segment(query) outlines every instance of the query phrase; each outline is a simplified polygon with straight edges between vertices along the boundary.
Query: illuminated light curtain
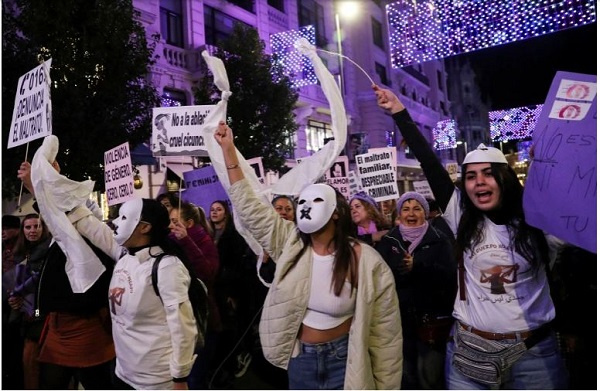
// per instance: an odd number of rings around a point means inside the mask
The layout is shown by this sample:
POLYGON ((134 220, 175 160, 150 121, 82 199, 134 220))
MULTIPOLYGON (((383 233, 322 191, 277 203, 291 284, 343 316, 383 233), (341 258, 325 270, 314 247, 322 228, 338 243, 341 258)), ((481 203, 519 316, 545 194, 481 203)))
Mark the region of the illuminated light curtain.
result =
POLYGON ((282 66, 285 74, 290 78, 293 87, 297 88, 304 86, 317 84, 318 79, 315 73, 314 68, 309 58, 295 49, 294 45, 297 40, 303 37, 307 39, 311 45, 315 45, 316 40, 314 26, 310 25, 309 26, 301 27, 299 31, 291 30, 284 32, 271 35, 270 42, 273 55, 272 60, 282 66))
POLYGON ((454 148, 456 147, 456 132, 457 126, 455 120, 443 120, 438 122, 433 130, 434 148, 437 150, 442 150, 454 148))
POLYGON ((490 134, 492 141, 521 140, 532 136, 532 132, 537 122, 544 104, 536 105, 520 107, 504 110, 493 111, 489 112, 490 134))
POLYGON ((396 68, 504 44, 596 22, 595 4, 593 0, 427 0, 402 0, 385 6, 389 25, 389 36, 392 64, 396 68))

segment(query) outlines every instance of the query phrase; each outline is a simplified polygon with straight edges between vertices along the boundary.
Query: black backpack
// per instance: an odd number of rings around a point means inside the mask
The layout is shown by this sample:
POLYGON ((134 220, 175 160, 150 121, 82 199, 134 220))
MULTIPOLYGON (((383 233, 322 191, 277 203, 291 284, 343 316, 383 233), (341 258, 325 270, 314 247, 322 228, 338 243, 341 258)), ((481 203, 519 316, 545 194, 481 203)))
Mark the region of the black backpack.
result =
MULTIPOLYGON (((209 310, 207 289, 204 283, 200 279, 196 278, 194 272, 187 263, 180 260, 186 268, 191 278, 190 285, 188 291, 188 295, 193 311, 195 317, 198 334, 196 345, 196 349, 203 347, 205 342, 205 335, 207 327, 208 314, 209 310)), ((161 253, 154 262, 151 275, 153 288, 157 296, 160 298, 160 294, 158 288, 158 267, 161 260, 167 254, 161 253)))

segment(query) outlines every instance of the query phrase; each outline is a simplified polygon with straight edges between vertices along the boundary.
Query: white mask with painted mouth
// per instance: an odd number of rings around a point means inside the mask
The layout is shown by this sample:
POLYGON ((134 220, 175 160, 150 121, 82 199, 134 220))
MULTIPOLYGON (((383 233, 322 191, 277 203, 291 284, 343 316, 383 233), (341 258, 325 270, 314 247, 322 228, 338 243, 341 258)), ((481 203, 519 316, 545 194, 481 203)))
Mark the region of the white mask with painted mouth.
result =
POLYGON ((297 220, 297 225, 300 231, 307 234, 314 233, 325 226, 335 211, 337 203, 335 190, 331 186, 323 184, 312 184, 307 187, 300 193, 296 212, 297 220))
POLYGON ((131 236, 139 223, 140 222, 143 205, 143 201, 140 197, 132 200, 130 200, 124 203, 119 210, 119 216, 112 221, 115 227, 114 236, 117 243, 122 246, 131 236))

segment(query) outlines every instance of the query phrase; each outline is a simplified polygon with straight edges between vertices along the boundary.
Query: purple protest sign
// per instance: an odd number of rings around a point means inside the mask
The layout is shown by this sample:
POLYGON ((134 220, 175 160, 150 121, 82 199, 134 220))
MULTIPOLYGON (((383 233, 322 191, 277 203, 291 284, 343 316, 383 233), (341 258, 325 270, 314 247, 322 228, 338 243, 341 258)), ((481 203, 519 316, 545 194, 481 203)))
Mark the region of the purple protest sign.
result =
POLYGON ((596 76, 564 72, 557 72, 552 84, 533 134, 534 159, 530 167, 524 193, 524 205, 526 221, 530 224, 584 249, 596 253, 597 211, 596 203, 597 185, 596 156, 596 123, 597 119, 596 98, 596 76))
POLYGON ((210 205, 217 200, 226 200, 230 206, 230 202, 226 192, 218 178, 213 166, 205 167, 183 173, 186 189, 182 194, 182 199, 202 207, 208 217, 210 213, 210 205))

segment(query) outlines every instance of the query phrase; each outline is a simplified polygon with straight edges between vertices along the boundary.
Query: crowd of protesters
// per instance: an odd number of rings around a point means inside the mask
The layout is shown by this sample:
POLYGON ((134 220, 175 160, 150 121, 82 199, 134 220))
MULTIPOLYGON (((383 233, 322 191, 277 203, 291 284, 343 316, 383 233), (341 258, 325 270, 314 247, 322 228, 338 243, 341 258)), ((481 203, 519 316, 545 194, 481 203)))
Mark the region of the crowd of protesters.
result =
MULTIPOLYGON (((256 373, 275 389, 379 389, 568 388, 585 388, 596 384, 588 372, 595 371, 595 319, 580 305, 595 293, 595 255, 561 242, 524 222, 521 185, 500 150, 483 146, 465 156, 462 181, 454 184, 394 92, 374 86, 376 103, 391 114, 410 149, 420 161, 436 200, 411 191, 379 204, 365 193, 356 193, 348 200, 327 184, 310 184, 297 197, 275 196, 270 205, 260 201, 239 167, 231 129, 221 122, 214 136, 222 151, 231 185, 228 200, 213 200, 208 212, 168 191, 153 199, 126 201, 108 226, 89 204, 63 211, 49 207, 62 199, 43 186, 46 173, 24 161, 17 174, 28 190, 37 196, 36 210, 60 212, 28 214, 22 218, 5 214, 2 219, 3 341, 2 388, 11 389, 110 389, 232 389, 253 363, 256 373), (66 213, 69 222, 102 266, 82 292, 76 285, 85 279, 72 270, 63 232, 51 232, 66 213), (205 335, 198 335, 188 294, 191 278, 199 277, 207 288, 209 315, 205 335), (234 225, 233 212, 263 248, 264 254, 255 255, 234 225), (157 296, 152 284, 152 265, 160 260, 157 296), (505 366, 497 369, 495 359, 503 355, 505 366), (581 330, 565 319, 580 319, 581 330), (495 302, 498 295, 515 298, 495 302)), ((59 166, 51 155, 45 163, 59 174, 59 166)))

